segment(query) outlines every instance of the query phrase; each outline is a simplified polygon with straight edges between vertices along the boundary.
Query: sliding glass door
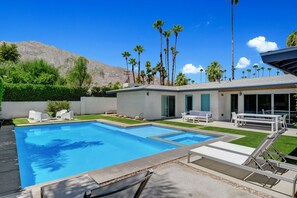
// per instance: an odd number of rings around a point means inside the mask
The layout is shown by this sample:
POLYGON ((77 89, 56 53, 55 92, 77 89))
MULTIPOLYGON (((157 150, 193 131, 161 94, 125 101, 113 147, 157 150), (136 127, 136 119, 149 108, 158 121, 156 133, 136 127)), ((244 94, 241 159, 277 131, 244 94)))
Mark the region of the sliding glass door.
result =
POLYGON ((174 117, 175 115, 175 96, 163 96, 165 95, 161 96, 161 106, 162 116, 165 117, 174 117))
POLYGON ((288 94, 258 94, 244 95, 244 112, 247 113, 254 113, 263 114, 261 113, 269 114, 282 115, 287 114, 287 117, 288 123, 293 123, 297 121, 296 118, 297 113, 296 110, 296 101, 294 95, 296 94, 292 93, 288 94))

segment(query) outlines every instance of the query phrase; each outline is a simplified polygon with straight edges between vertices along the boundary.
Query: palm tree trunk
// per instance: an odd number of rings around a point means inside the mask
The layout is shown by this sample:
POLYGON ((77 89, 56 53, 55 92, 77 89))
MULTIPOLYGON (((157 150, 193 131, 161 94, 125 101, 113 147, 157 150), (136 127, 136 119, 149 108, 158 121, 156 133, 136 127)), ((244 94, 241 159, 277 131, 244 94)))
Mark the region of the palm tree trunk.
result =
POLYGON ((234 80, 234 0, 231 0, 231 5, 232 3, 231 8, 231 24, 232 40, 232 80, 234 80))
POLYGON ((138 53, 138 79, 140 79, 140 53, 138 53))
MULTIPOLYGON (((162 53, 163 55, 162 50, 162 30, 160 30, 160 62, 161 70, 159 71, 163 71, 163 62, 162 53)), ((163 85, 164 85, 164 72, 160 72, 160 84, 163 85)))
POLYGON ((167 38, 166 41, 166 47, 167 55, 166 53, 167 58, 166 56, 167 60, 167 78, 168 76, 167 83, 169 86, 170 82, 170 70, 169 66, 170 68, 169 63, 169 38, 167 38))
POLYGON ((134 69, 134 65, 132 65, 132 70, 133 82, 135 85, 135 76, 134 69))
POLYGON ((130 82, 130 78, 128 64, 128 58, 126 58, 126 62, 127 72, 126 70, 127 74, 127 80, 129 84, 130 82))
POLYGON ((173 56, 172 71, 172 86, 174 83, 174 78, 175 74, 174 71, 175 73, 176 61, 176 54, 177 56, 176 49, 177 44, 178 36, 177 34, 175 38, 174 52, 173 56))

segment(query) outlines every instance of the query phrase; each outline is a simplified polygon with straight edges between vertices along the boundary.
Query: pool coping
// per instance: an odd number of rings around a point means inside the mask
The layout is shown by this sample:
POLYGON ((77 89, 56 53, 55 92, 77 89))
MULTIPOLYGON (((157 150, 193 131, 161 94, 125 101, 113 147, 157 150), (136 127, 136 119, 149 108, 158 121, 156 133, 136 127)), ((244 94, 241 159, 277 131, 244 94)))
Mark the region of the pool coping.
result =
POLYGON ((137 172, 146 170, 157 167, 163 164, 169 163, 173 161, 187 157, 189 149, 191 149, 217 141, 229 141, 245 137, 241 135, 221 133, 222 132, 207 131, 202 129, 196 128, 187 128, 178 126, 174 126, 158 123, 154 123, 150 122, 137 124, 127 124, 106 120, 101 119, 91 120, 79 120, 63 122, 47 123, 34 123, 18 125, 16 127, 36 126, 41 125, 64 124, 70 123, 93 122, 97 122, 107 124, 124 128, 129 128, 143 126, 155 126, 168 128, 183 131, 215 136, 219 137, 192 145, 184 145, 181 147, 167 151, 137 159, 103 168, 101 168, 91 171, 85 172, 67 177, 26 187, 21 190, 32 190, 33 197, 40 197, 40 188, 46 185, 55 183, 64 180, 80 176, 81 175, 87 174, 91 177, 98 183, 104 183, 111 182, 125 176, 130 175, 137 172))

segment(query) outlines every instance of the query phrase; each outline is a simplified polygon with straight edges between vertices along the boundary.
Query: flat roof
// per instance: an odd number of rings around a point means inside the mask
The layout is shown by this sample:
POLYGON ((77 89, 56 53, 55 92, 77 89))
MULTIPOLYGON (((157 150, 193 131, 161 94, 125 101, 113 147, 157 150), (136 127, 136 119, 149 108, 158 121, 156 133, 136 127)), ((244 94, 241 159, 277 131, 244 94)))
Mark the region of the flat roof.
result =
POLYGON ((124 92, 141 91, 153 91, 176 92, 200 91, 223 90, 235 90, 242 89, 273 88, 289 86, 295 86, 297 83, 297 77, 289 74, 285 75, 268 77, 254 78, 249 78, 229 81, 229 80, 218 82, 210 82, 180 86, 170 86, 152 85, 148 85, 117 90, 107 91, 108 94, 124 92))
POLYGON ((291 74, 297 76, 297 47, 291 47, 282 49, 279 50, 271 51, 263 53, 260 54, 264 63, 268 64, 283 71, 291 74))

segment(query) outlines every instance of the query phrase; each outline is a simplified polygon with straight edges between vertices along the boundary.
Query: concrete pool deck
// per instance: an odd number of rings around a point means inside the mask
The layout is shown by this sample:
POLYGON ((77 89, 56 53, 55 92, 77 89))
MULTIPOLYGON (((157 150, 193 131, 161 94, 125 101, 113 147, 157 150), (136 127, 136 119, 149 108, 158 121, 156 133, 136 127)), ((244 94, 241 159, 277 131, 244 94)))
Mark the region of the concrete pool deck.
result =
MULTIPOLYGON (((186 157, 189 149, 199 146, 197 145, 187 146, 150 156, 105 168, 92 171, 86 173, 99 183, 112 181, 117 178, 124 177, 132 173, 150 168, 154 168, 155 172, 144 192, 142 197, 231 197, 283 197, 290 197, 291 187, 285 184, 281 184, 281 187, 275 186, 278 188, 272 190, 261 187, 221 173, 220 172, 209 168, 209 164, 204 165, 198 162, 199 157, 193 158, 192 163, 186 163, 186 157)), ((14 192, 19 190, 20 183, 18 165, 17 167, 14 178, 8 175, 0 174, 0 190, 6 190, 7 193, 0 191, 0 196, 6 194, 5 198, 9 198, 18 196, 14 192), (1 188, 2 184, 11 185, 3 188, 1 188)), ((0 131, 0 147, 3 151, 11 149, 15 151, 10 153, 8 159, 12 159, 17 160, 15 144, 14 133, 12 133, 13 127, 9 126, 3 126, 0 131), (9 138, 5 135, 9 134, 9 138)), ((40 187, 60 180, 53 181, 26 188, 31 191, 34 198, 40 198, 40 187)), ((241 136, 227 135, 219 138, 224 141, 229 141, 241 136)), ((187 129, 180 127, 168 127, 170 128, 181 129, 194 132, 203 132, 203 130, 195 129, 187 129)), ((12 166, 5 162, 1 168, 5 167, 11 172, 12 166)), ((209 132, 208 130, 207 134, 223 135, 221 133, 209 132)), ((169 126, 158 124, 153 124, 159 126, 169 126)), ((109 125, 115 123, 108 121, 109 125)), ((24 198, 29 194, 23 194, 24 198)), ((225 167, 219 164, 218 167, 225 167)), ((68 178, 78 177, 77 175, 68 178)), ((206 144, 201 142, 199 145, 206 144)), ((0 156, 3 156, 0 150, 0 156)), ((128 125, 123 126, 128 127, 128 125)))

